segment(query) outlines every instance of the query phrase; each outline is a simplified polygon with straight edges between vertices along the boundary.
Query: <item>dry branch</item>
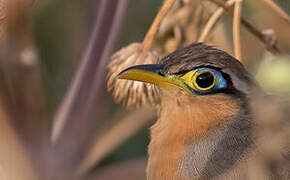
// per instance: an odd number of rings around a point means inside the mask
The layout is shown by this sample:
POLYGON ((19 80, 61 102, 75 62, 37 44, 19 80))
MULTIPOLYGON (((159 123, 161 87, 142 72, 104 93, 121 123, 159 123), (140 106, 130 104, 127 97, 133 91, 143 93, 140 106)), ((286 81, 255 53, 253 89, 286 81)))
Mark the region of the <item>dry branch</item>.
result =
POLYGON ((83 121, 88 121, 88 109, 92 109, 92 105, 100 89, 100 83, 103 82, 104 76, 104 71, 107 57, 112 49, 113 44, 120 26, 122 18, 126 8, 127 1, 122 1, 118 7, 117 2, 111 2, 104 0, 100 1, 100 8, 99 13, 92 35, 91 35, 89 44, 85 52, 78 70, 71 83, 60 106, 55 114, 51 138, 51 141, 54 145, 58 140, 64 128, 68 123, 68 121, 78 121, 78 123, 89 123, 83 121), (102 19, 102 17, 106 17, 106 19, 102 19), (115 13, 111 11, 117 11, 115 13), (76 113, 77 109, 79 113, 76 113))
POLYGON ((143 51, 146 51, 151 49, 153 41, 154 38, 163 19, 173 5, 175 1, 176 0, 166 0, 165 2, 158 13, 153 22, 143 41, 143 51))
POLYGON ((234 9, 233 24, 233 33, 234 49, 235 57, 239 60, 241 61, 242 59, 241 46, 240 29, 241 20, 242 2, 244 1, 240 0, 242 1, 237 1, 236 0, 234 9))
POLYGON ((279 16, 289 24, 290 24, 290 18, 288 14, 276 4, 271 0, 264 0, 264 1, 272 10, 276 12, 278 16, 279 16))
MULTIPOLYGON (((199 37, 198 42, 204 42, 206 39, 209 33, 212 29, 215 24, 219 19, 220 17, 224 12, 224 8, 220 7, 221 8, 218 8, 210 18, 205 26, 205 27, 202 32, 200 38, 199 37)), ((235 1, 236 0, 229 0, 228 2, 227 0, 226 6, 230 7, 235 1)))
MULTIPOLYGON (((276 54, 280 53, 280 51, 276 45, 276 41, 270 41, 275 38, 271 35, 266 34, 261 31, 254 26, 251 22, 242 17, 241 18, 241 23, 254 35, 262 42, 265 44, 267 50, 274 54, 276 54)), ((223 7, 232 17, 234 14, 234 12, 232 8, 226 6, 226 5, 223 1, 219 0, 208 0, 210 1, 221 7, 223 7)))
MULTIPOLYGON (((55 115, 53 125, 51 140, 56 158, 54 157, 53 166, 61 166, 63 169, 56 169, 63 174, 66 172, 66 176, 75 176, 72 173, 81 160, 91 142, 89 138, 97 128, 96 124, 97 124, 102 120, 99 115, 98 119, 94 118, 95 114, 96 103, 102 98, 100 93, 103 87, 105 76, 105 67, 109 56, 113 48, 126 11, 127 4, 127 0, 119 1, 100 0, 98 8, 98 13, 96 17, 96 21, 86 49, 80 62, 80 64, 55 115), (64 152, 63 149, 68 150, 64 152)), ((56 177, 60 172, 54 172, 56 177)))

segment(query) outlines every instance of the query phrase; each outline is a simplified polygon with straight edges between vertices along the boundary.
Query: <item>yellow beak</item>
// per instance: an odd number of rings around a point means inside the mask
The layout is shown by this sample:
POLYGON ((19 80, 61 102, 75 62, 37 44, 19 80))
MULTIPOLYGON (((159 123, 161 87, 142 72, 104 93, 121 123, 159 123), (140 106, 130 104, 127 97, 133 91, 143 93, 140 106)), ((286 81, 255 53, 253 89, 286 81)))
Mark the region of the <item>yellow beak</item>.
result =
POLYGON ((162 71, 163 65, 159 64, 147 64, 145 65, 139 65, 130 67, 126 69, 119 73, 118 78, 123 79, 139 81, 153 84, 158 85, 169 90, 173 88, 171 87, 176 87, 187 91, 191 93, 191 92, 186 86, 182 80, 176 75, 170 75, 162 73, 162 71))

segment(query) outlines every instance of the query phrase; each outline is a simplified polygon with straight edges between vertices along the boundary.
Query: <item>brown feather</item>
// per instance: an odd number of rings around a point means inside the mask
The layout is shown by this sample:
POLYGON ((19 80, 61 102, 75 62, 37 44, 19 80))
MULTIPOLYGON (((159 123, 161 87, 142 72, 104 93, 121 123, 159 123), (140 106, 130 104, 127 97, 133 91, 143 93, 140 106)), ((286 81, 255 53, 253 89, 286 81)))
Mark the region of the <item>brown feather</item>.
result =
POLYGON ((151 142, 149 148, 149 153, 150 157, 149 161, 148 170, 149 179, 177 179, 175 178, 182 179, 183 175, 182 172, 178 172, 178 168, 181 159, 184 159, 186 150, 187 147, 193 145, 201 139, 206 137, 212 130, 221 126, 224 122, 233 120, 237 114, 238 108, 234 100, 230 97, 222 94, 206 96, 193 96, 180 90, 177 90, 173 92, 165 92, 162 99, 160 112, 158 121, 151 129, 151 142))

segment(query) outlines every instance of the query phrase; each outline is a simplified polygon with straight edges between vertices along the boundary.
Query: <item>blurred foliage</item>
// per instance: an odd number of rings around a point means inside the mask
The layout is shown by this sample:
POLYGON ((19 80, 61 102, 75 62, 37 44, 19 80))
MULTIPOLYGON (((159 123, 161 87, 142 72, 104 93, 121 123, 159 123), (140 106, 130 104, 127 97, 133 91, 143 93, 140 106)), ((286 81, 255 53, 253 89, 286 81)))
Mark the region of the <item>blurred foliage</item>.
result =
POLYGON ((265 61, 261 64, 257 74, 257 79, 263 88, 268 92, 277 93, 281 94, 290 93, 290 57, 288 56, 279 56, 277 57, 266 57, 265 61))

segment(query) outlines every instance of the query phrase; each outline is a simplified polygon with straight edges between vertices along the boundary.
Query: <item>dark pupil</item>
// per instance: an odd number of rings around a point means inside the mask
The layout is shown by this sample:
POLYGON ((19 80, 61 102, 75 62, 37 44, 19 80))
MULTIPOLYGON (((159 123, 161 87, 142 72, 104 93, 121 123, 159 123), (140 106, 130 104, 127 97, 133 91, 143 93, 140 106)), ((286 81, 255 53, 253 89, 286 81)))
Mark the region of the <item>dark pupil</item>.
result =
POLYGON ((214 78, 212 74, 208 72, 201 74, 197 76, 196 81, 197 84, 202 88, 206 88, 211 86, 214 82, 214 78))

